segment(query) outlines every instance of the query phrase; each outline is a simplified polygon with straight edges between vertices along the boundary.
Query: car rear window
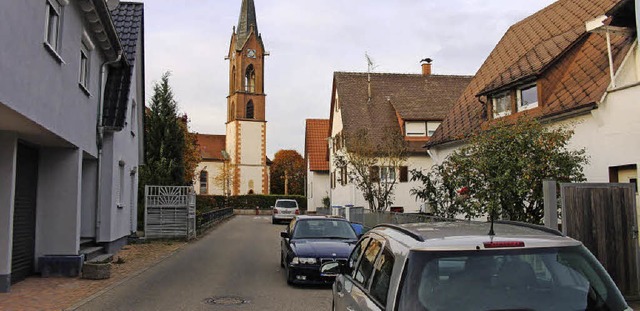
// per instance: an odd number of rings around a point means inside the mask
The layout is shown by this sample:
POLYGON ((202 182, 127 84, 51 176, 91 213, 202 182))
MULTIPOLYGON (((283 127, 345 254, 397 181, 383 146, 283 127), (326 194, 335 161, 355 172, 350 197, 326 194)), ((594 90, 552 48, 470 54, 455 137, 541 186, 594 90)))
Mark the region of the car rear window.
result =
POLYGON ((297 208, 298 206, 296 201, 276 201, 275 207, 289 208, 297 208))
POLYGON ((401 293, 399 310, 567 310, 625 310, 626 304, 621 295, 606 272, 593 256, 582 245, 574 247, 502 250, 434 252, 423 251, 410 253, 408 271, 401 293))
POLYGON ((357 236, 354 230, 351 226, 349 222, 342 220, 320 219, 310 220, 298 220, 294 229, 292 238, 297 239, 344 239, 357 240, 357 236))

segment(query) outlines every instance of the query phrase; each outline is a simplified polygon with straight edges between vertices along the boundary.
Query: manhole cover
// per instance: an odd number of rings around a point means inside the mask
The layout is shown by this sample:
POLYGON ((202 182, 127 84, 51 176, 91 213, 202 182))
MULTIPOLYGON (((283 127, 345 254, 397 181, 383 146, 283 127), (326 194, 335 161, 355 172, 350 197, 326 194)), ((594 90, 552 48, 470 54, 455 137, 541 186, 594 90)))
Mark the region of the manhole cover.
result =
POLYGON ((240 297, 232 296, 222 296, 218 297, 214 297, 208 298, 204 300, 204 303, 212 305, 238 305, 245 304, 249 303, 249 301, 240 297))

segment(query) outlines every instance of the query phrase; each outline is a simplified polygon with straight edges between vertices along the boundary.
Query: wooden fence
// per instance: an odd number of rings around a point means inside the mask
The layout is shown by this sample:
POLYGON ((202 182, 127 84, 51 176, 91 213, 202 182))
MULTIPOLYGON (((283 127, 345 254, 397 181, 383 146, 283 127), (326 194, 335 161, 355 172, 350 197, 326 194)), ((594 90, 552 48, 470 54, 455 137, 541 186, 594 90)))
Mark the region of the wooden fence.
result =
POLYGON ((637 297, 639 293, 638 267, 637 254, 638 248, 635 197, 635 188, 630 184, 561 184, 561 192, 563 233, 582 242, 600 261, 611 276, 622 293, 627 297, 637 297))

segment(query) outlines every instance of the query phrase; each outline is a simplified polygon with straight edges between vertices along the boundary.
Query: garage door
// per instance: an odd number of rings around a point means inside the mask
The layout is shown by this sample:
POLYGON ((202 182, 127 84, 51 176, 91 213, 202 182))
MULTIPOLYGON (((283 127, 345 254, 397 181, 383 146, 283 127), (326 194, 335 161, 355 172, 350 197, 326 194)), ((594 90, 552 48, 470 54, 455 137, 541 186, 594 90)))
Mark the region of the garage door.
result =
POLYGON ((19 144, 17 154, 16 184, 13 225, 13 239, 11 277, 12 284, 19 281, 34 273, 35 226, 36 212, 37 183, 38 175, 37 171, 38 167, 38 153, 36 149, 19 144))

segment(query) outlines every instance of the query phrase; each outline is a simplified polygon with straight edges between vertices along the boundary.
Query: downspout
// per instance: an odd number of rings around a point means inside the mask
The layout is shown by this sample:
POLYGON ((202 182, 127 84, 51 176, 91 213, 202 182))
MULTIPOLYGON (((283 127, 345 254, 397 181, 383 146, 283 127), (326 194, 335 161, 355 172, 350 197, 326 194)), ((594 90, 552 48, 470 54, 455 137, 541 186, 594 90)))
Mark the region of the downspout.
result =
POLYGON ((122 56, 122 50, 119 50, 115 59, 111 61, 106 61, 100 66, 99 87, 99 102, 97 114, 96 134, 97 138, 98 159, 97 171, 98 169, 97 178, 95 224, 95 239, 97 243, 100 232, 101 222, 101 210, 102 206, 101 202, 102 188, 102 184, 101 180, 102 176, 102 158, 103 150, 104 128, 102 124, 104 100, 105 79, 104 78, 107 66, 119 62, 122 56))

